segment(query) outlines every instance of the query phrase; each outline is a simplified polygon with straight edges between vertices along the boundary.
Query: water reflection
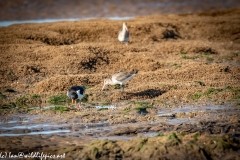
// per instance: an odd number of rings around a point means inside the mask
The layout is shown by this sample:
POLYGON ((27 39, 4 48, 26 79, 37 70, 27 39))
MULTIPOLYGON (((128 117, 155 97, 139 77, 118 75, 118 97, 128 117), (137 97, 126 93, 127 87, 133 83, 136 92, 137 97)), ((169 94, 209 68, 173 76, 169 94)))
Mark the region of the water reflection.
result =
MULTIPOLYGON (((72 21, 85 20, 96 19, 93 17, 91 18, 77 18, 61 19, 48 19, 32 20, 24 20, 8 21, 0 21, 0 26, 6 27, 7 26, 13 25, 14 24, 18 24, 33 23, 46 23, 57 22, 72 21)), ((106 17, 106 19, 113 20, 124 20, 134 18, 134 17, 129 16, 127 17, 106 17)))

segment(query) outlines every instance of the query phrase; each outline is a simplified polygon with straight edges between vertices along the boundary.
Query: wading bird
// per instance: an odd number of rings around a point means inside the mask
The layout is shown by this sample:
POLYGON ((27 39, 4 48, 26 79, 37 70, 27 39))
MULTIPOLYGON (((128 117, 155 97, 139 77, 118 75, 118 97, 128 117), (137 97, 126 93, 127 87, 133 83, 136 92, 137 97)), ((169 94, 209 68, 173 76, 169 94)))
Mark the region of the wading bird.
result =
POLYGON ((128 81, 129 80, 135 76, 138 72, 137 69, 136 71, 130 72, 123 71, 115 73, 116 74, 113 74, 111 78, 104 79, 104 84, 102 88, 103 91, 105 87, 105 86, 109 84, 110 85, 120 84, 121 88, 121 96, 123 91, 124 91, 124 82, 128 81))
POLYGON ((74 102, 76 106, 76 101, 78 98, 80 101, 77 107, 80 108, 81 108, 81 99, 83 98, 86 88, 83 86, 72 86, 67 92, 67 96, 72 100, 72 104, 74 104, 74 102))
POLYGON ((118 36, 118 40, 121 42, 126 42, 127 45, 129 42, 129 33, 126 22, 123 22, 123 25, 122 30, 119 31, 118 36))

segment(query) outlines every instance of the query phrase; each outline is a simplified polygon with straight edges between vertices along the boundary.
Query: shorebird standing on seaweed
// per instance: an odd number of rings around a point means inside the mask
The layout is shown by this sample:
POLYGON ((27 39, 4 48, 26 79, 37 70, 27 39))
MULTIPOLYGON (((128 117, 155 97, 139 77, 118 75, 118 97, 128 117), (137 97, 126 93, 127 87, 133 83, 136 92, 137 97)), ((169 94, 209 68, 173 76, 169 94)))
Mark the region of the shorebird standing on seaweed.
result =
POLYGON ((121 42, 126 42, 127 45, 129 42, 129 33, 126 22, 123 22, 123 25, 122 30, 119 31, 118 36, 118 40, 121 42))
POLYGON ((103 91, 105 87, 105 86, 109 84, 110 85, 120 84, 121 88, 121 95, 122 97, 122 93, 124 90, 124 82, 128 81, 129 80, 135 76, 138 72, 137 70, 132 72, 128 73, 130 72, 121 71, 114 74, 113 74, 111 78, 104 79, 104 84, 102 88, 103 91))
POLYGON ((76 106, 76 100, 79 99, 80 101, 77 107, 80 108, 81 108, 81 101, 84 95, 86 88, 83 86, 73 86, 67 91, 67 95, 72 101, 72 105, 74 102, 76 106))

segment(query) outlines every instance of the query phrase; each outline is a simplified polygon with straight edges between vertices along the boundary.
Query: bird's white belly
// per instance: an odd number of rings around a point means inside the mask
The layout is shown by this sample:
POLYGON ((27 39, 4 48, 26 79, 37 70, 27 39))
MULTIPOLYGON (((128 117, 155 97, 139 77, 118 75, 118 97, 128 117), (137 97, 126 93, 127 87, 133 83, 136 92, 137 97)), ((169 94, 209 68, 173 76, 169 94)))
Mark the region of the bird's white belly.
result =
POLYGON ((122 42, 124 41, 124 37, 120 36, 118 36, 118 40, 122 42))
POLYGON ((114 79, 111 81, 115 84, 113 85, 118 84, 122 84, 122 82, 118 81, 115 79, 114 79))
POLYGON ((120 33, 118 37, 118 40, 122 42, 127 41, 125 42, 129 41, 129 37, 125 37, 125 34, 124 33, 120 33))

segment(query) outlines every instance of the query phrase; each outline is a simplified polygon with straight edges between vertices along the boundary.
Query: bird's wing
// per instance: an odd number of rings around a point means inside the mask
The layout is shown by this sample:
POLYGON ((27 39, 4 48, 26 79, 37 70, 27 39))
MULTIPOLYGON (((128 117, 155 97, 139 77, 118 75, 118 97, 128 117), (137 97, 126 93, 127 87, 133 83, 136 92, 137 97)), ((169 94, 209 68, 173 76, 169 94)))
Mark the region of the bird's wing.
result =
POLYGON ((126 40, 127 39, 129 38, 129 33, 130 32, 126 31, 124 36, 126 40))
POLYGON ((129 32, 125 30, 120 30, 122 31, 119 31, 118 37, 122 39, 128 39, 129 37, 129 32))
POLYGON ((78 90, 80 90, 80 94, 83 95, 85 91, 85 87, 83 86, 78 86, 78 90))
POLYGON ((127 72, 123 71, 124 72, 119 72, 114 74, 112 77, 112 79, 116 79, 118 81, 123 81, 133 75, 127 72))
POLYGON ((78 89, 80 90, 80 94, 83 95, 85 91, 85 89, 83 88, 78 89))
POLYGON ((74 90, 75 92, 79 90, 80 90, 80 94, 82 94, 83 95, 85 91, 86 88, 83 86, 72 86, 69 90, 69 91, 74 90))

